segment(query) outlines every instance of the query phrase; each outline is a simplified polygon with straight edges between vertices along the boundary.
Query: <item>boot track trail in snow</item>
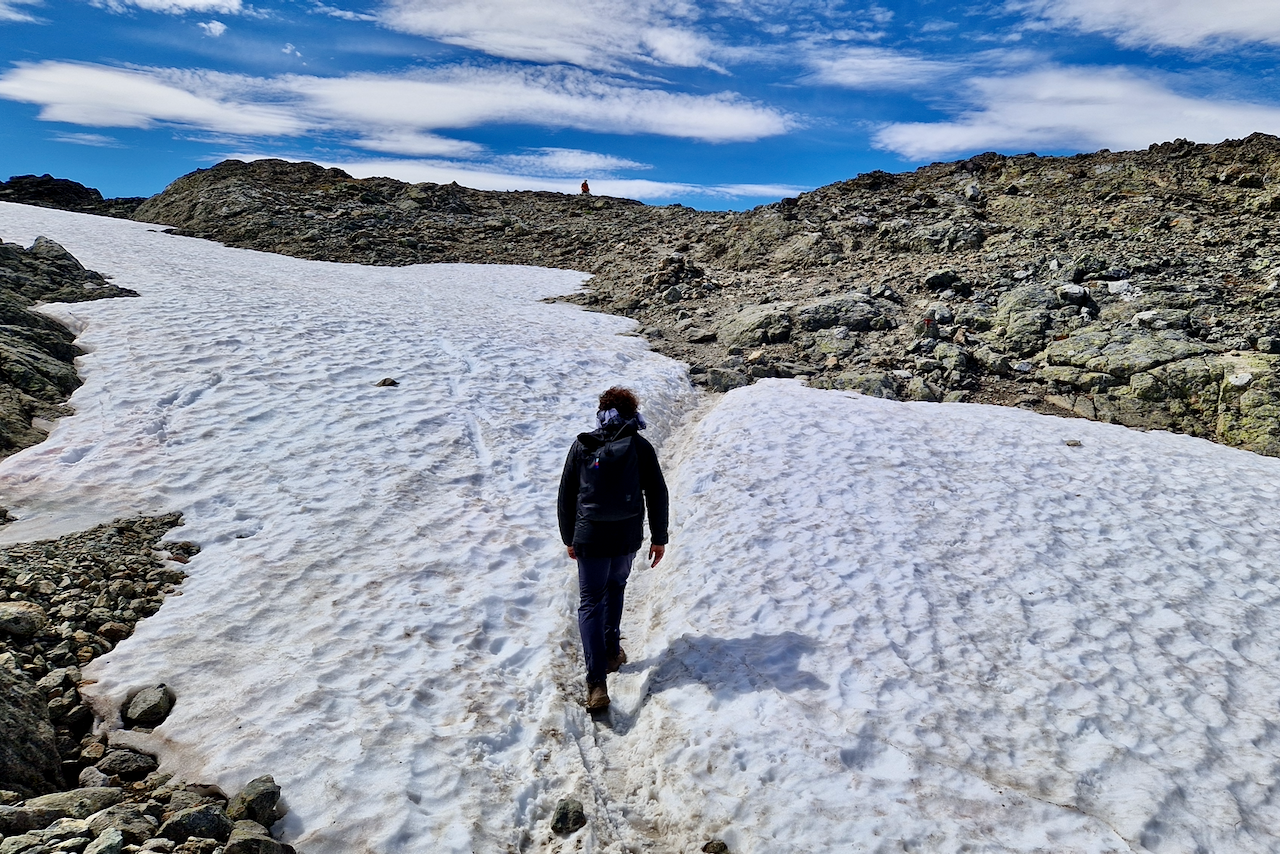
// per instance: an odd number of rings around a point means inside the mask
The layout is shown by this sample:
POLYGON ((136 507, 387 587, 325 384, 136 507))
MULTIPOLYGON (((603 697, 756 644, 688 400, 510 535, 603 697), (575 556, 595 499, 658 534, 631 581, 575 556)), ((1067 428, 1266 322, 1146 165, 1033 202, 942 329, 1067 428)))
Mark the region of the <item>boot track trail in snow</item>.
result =
POLYGON ((305 854, 418 852, 689 852, 718 837, 734 852, 1273 852, 1280 849, 1280 708, 1279 461, 1189 438, 980 405, 897 403, 772 379, 714 398, 694 391, 683 365, 649 351, 630 321, 544 300, 580 287, 582 274, 534 268, 461 265, 383 268, 304 261, 166 235, 143 224, 0 203, 0 238, 26 244, 42 233, 140 297, 46 308, 80 334, 84 384, 47 440, 0 463, 0 500, 19 520, 0 530, 2 543, 59 535, 123 515, 182 511, 186 524, 173 535, 202 545, 180 593, 88 671, 85 693, 109 722, 129 690, 163 681, 178 695, 173 715, 151 735, 115 735, 159 755, 162 770, 232 791, 266 768, 282 786, 290 812, 278 829, 305 854), (554 507, 559 474, 573 435, 590 426, 598 391, 618 381, 637 389, 672 490, 671 548, 658 568, 635 565, 622 627, 630 662, 610 679, 611 713, 600 721, 586 713, 576 622, 576 576, 559 540, 554 507), (590 823, 566 839, 550 832, 551 812, 563 796, 583 801, 590 823))

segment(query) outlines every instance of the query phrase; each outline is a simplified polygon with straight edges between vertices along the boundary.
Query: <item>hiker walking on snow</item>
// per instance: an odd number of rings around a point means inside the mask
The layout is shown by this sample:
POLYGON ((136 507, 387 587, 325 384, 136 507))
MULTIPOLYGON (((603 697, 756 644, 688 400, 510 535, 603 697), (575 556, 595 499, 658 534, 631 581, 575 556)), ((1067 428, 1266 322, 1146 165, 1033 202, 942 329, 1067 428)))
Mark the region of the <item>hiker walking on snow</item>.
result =
POLYGON ((587 709, 594 711, 606 709, 610 702, 606 685, 606 674, 616 672, 628 659, 620 644, 620 626, 625 588, 634 558, 643 544, 643 519, 647 505, 651 543, 648 554, 653 567, 663 558, 668 537, 668 493, 654 447, 638 433, 647 426, 633 391, 615 386, 600 395, 596 431, 580 434, 569 451, 561 481, 557 506, 560 531, 570 559, 577 560, 580 597, 578 620, 587 671, 587 709))

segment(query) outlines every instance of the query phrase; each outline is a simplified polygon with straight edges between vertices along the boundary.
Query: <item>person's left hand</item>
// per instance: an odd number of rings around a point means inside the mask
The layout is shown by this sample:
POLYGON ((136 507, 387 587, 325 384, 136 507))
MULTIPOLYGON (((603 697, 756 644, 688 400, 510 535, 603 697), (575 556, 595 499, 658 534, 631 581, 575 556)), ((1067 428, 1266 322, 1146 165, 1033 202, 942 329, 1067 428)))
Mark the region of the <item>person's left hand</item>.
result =
POLYGON ((570 544, 567 548, 567 554, 570 560, 575 560, 577 559, 575 548, 570 544))
POLYGON ((659 545, 653 544, 649 550, 649 557, 651 560, 651 567, 656 567, 657 565, 662 559, 665 553, 665 545, 659 545))

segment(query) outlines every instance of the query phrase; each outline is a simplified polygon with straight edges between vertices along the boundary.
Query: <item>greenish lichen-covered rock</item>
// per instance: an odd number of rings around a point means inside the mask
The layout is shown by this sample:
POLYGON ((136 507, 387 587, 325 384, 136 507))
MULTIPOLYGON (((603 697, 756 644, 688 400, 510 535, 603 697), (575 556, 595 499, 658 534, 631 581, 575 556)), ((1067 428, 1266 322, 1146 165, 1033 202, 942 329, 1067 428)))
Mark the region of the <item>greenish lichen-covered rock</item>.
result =
POLYGON ((1221 443, 1268 455, 1280 455, 1280 380, 1276 374, 1280 361, 1276 356, 1255 353, 1233 358, 1225 365, 1219 387, 1217 438, 1221 443))
POLYGON ((847 371, 825 380, 818 387, 854 391, 870 396, 893 400, 898 400, 894 381, 889 375, 883 372, 867 372, 847 371))
POLYGON ((792 328, 792 320, 790 314, 792 304, 770 304, 743 309, 723 324, 718 331, 718 339, 728 345, 746 348, 761 344, 780 343, 789 340, 792 328))
POLYGON ((1215 352, 1221 348, 1176 331, 1135 329, 1128 327, 1095 327, 1083 328, 1064 338, 1050 343, 1044 350, 1044 357, 1050 366, 1068 366, 1111 375, 1125 382, 1136 373, 1146 372, 1163 365, 1215 352))

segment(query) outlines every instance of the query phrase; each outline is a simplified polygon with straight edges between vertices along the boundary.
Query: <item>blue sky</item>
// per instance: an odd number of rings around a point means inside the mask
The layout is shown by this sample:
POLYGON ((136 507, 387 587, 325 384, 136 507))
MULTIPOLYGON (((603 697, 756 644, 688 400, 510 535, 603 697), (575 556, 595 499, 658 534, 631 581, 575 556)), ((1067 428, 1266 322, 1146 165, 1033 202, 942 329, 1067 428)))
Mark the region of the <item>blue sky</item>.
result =
POLYGON ((743 208, 878 168, 894 172, 984 151, 1053 153, 1134 148, 1181 137, 1208 143, 1261 131, 1280 134, 1280 1, 1266 0, 1033 0, 864 2, 831 0, 290 0, 0 0, 0 173, 50 173, 98 187, 107 195, 149 195, 182 174, 229 157, 308 159, 364 176, 458 183, 488 189, 552 189, 574 192, 585 177, 595 192, 705 208, 743 208))

